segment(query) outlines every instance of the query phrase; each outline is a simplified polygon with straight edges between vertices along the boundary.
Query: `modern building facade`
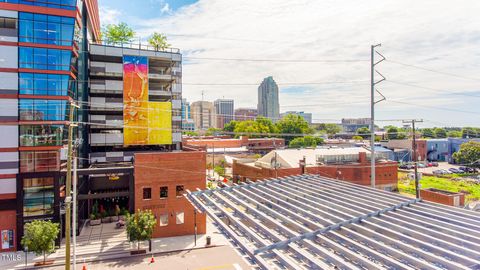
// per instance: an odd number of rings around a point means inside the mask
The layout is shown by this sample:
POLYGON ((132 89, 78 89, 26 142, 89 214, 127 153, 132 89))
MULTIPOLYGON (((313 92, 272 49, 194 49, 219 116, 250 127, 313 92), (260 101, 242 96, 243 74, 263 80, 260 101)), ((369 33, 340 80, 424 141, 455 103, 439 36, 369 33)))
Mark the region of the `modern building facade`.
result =
POLYGON ((312 113, 307 113, 303 111, 288 111, 286 112, 281 114, 281 118, 282 118, 288 115, 297 115, 302 117, 308 124, 312 124, 312 113))
POLYGON ((215 114, 215 108, 213 102, 203 101, 196 101, 191 104, 192 117, 194 122, 195 128, 197 130, 205 130, 212 127, 216 127, 215 114))
POLYGON ((190 103, 184 98, 182 100, 182 113, 181 111, 182 117, 182 131, 194 131, 195 129, 194 121, 193 120, 192 116, 190 103))
POLYGON ((449 152, 449 147, 448 139, 444 138, 446 139, 428 139, 426 140, 427 148, 427 160, 430 161, 446 161, 448 160, 449 152))
POLYGON ((349 133, 354 133, 360 128, 367 127, 365 128, 370 128, 371 124, 371 119, 369 118, 344 118, 341 120, 341 124, 344 132, 349 133))
POLYGON ((22 1, 18 0, 0 1, 0 132, 3 137, 0 143, 0 208, 2 240, 0 251, 18 250, 25 223, 37 219, 46 219, 62 223, 61 205, 63 200, 64 174, 61 170, 61 153, 66 141, 66 131, 69 123, 68 114, 70 103, 80 98, 84 89, 77 86, 81 81, 85 60, 84 47, 89 42, 97 42, 101 30, 98 18, 98 8, 96 0, 22 1))
POLYGON ((214 101, 214 102, 216 118, 216 127, 218 128, 222 128, 231 121, 234 120, 234 100, 232 99, 218 99, 214 101))
POLYGON ((235 109, 235 121, 243 121, 254 120, 257 116, 258 114, 258 110, 253 108, 237 108, 239 109, 235 109))
POLYGON ((278 86, 271 75, 270 77, 265 78, 262 82, 258 88, 258 106, 257 104, 258 115, 261 116, 272 119, 273 121, 277 121, 280 117, 279 112, 280 108, 279 103, 279 91, 278 86))

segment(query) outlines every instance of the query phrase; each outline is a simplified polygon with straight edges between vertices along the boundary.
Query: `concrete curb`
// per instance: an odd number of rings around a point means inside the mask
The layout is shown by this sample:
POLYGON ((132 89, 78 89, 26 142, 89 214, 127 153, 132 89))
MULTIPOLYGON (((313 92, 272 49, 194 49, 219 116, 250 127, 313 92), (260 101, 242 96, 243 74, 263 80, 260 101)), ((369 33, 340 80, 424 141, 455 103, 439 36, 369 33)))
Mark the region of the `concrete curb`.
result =
MULTIPOLYGON (((128 257, 128 258, 141 257, 147 258, 152 256, 165 255, 171 253, 179 253, 177 252, 196 250, 212 248, 226 246, 223 244, 218 244, 220 245, 201 246, 190 248, 184 249, 180 249, 165 251, 161 251, 149 253, 131 255, 129 250, 124 251, 111 254, 102 258, 86 259, 85 263, 99 262, 104 261, 111 261, 119 258, 123 258, 128 257)), ((27 265, 27 268, 24 266, 15 266, 14 269, 44 269, 65 265, 64 260, 65 257, 54 258, 55 262, 51 265, 45 266, 38 266, 36 267, 31 265, 27 265)), ((77 255, 77 265, 83 263, 83 259, 80 258, 78 256, 82 256, 81 254, 77 255)))

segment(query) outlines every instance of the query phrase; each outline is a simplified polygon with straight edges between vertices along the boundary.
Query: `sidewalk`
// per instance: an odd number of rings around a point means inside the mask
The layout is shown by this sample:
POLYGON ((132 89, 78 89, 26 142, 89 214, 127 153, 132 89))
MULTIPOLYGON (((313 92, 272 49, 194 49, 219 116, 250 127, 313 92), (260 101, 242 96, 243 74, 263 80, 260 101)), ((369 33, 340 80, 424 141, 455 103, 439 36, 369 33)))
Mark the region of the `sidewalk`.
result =
MULTIPOLYGON (((110 259, 131 257, 130 250, 137 250, 137 244, 128 242, 125 229, 115 229, 115 223, 107 223, 96 226, 89 226, 85 227, 77 238, 77 265, 80 269, 83 262, 87 262, 110 259)), ((211 236, 211 246, 221 246, 228 245, 228 241, 213 225, 211 220, 207 219, 207 234, 205 235, 197 235, 197 245, 194 244, 194 235, 152 239, 152 253, 157 254, 186 250, 205 248, 206 240, 207 236, 211 236)), ((27 268, 25 268, 25 252, 17 252, 21 259, 17 261, 0 261, 0 269, 29 269, 33 267, 34 262, 43 260, 43 256, 36 256, 32 253, 28 253, 27 268)), ((54 253, 47 256, 47 260, 55 259, 54 266, 63 265, 65 258, 65 246, 62 247, 54 253)), ((141 249, 148 249, 148 240, 141 244, 141 249)))

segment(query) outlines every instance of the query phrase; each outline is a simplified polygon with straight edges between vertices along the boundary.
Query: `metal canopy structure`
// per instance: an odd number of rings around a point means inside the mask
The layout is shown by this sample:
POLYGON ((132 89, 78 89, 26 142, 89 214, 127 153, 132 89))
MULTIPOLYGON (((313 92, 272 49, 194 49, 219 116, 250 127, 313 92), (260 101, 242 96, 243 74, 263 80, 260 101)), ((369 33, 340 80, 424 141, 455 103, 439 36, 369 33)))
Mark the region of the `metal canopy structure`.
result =
POLYGON ((186 196, 198 211, 206 212, 223 233, 227 235, 252 262, 262 269, 480 269, 480 213, 426 202, 401 196, 397 194, 315 175, 301 175, 248 183, 220 189, 187 192, 186 196))

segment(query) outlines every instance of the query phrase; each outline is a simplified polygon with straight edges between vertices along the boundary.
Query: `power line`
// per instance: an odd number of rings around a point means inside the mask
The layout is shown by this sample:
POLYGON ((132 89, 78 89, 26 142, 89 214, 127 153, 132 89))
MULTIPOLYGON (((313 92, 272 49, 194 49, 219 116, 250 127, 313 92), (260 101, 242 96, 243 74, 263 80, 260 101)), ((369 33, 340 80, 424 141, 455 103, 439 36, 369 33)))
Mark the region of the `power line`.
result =
POLYGON ((217 57, 219 58, 211 57, 191 57, 185 56, 184 59, 204 60, 221 61, 226 61, 249 62, 268 62, 291 63, 342 63, 363 62, 368 62, 368 59, 266 59, 244 58, 223 58, 217 57))
POLYGON ((427 87, 414 84, 396 81, 388 80, 387 82, 393 83, 394 84, 403 85, 411 87, 429 90, 433 92, 443 92, 449 94, 466 96, 471 97, 480 97, 480 95, 478 95, 466 93, 451 91, 435 88, 427 87))

